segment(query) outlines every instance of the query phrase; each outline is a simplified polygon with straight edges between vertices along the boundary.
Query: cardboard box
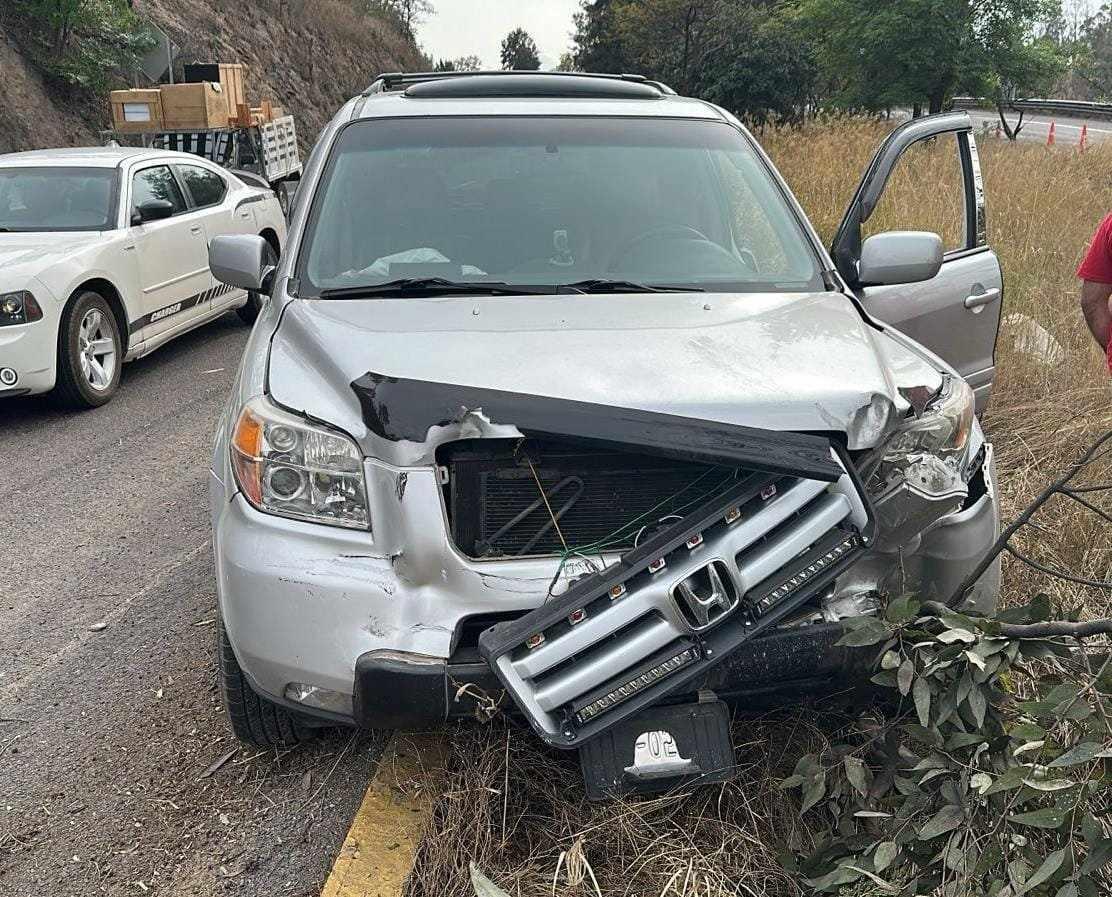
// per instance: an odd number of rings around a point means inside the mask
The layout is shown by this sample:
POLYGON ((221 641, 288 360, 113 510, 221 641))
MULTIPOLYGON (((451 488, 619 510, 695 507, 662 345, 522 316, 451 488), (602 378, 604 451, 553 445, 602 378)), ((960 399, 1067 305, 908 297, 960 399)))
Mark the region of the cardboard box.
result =
POLYGON ((239 105, 247 103, 245 89, 245 66, 241 64, 221 63, 197 63, 184 65, 184 81, 189 83, 210 82, 218 82, 227 99, 229 117, 233 119, 237 118, 239 105))
POLYGON ((226 97, 220 85, 212 82, 201 82, 170 85, 164 85, 161 89, 163 123, 165 130, 202 130, 229 127, 229 113, 226 97))
POLYGON ((157 89, 132 89, 112 91, 110 97, 113 125, 115 131, 126 134, 162 131, 164 119, 161 92, 157 89))

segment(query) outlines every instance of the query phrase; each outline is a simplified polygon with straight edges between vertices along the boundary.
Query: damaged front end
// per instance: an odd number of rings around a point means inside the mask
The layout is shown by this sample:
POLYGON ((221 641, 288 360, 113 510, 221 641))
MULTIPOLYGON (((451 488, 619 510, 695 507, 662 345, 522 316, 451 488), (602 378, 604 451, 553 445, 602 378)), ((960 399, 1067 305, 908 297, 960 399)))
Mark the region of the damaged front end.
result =
POLYGON ((382 410, 403 396, 409 408, 422 408, 420 426, 441 424, 479 410, 492 424, 513 424, 519 437, 446 442, 437 455, 450 531, 456 548, 474 561, 544 556, 556 558, 556 572, 540 607, 516 619, 496 623, 478 637, 478 651, 543 740, 567 748, 575 747, 670 693, 696 687, 717 664, 800 609, 830 594, 833 583, 865 554, 875 537, 872 510, 847 450, 824 436, 786 433, 544 397, 369 376, 352 383, 368 421, 383 429, 382 410), (569 562, 579 562, 582 573, 557 594, 555 590, 569 562))
MULTIPOLYGON (((352 382, 369 428, 379 435, 402 440, 471 420, 481 423, 440 444, 434 457, 451 544, 468 566, 549 563, 554 573, 530 611, 492 620, 477 630, 477 656, 467 665, 417 660, 424 689, 432 696, 469 693, 468 682, 492 683, 475 668, 480 657, 541 738, 556 747, 575 748, 670 696, 711 688, 720 694, 752 692, 779 684, 832 676, 841 619, 880 613, 889 597, 925 585, 941 525, 973 510, 982 519, 992 457, 972 419, 972 395, 961 379, 942 377, 938 386, 905 396, 912 411, 875 449, 851 453, 837 437, 783 432, 512 392, 385 377, 371 373, 352 382)), ((357 664, 356 717, 362 704, 383 709, 392 699, 374 680, 391 682, 390 693, 414 665, 379 652, 357 664)))

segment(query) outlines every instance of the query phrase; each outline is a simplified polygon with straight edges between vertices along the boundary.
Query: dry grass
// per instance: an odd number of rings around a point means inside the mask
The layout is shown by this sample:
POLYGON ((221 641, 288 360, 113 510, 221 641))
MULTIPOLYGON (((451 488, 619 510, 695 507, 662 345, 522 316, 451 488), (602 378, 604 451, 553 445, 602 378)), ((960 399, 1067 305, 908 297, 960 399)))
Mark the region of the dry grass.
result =
MULTIPOLYGON (((502 724, 461 728, 455 735, 450 787, 436 808, 435 830, 422 847, 408 894, 426 897, 472 894, 465 872, 471 859, 512 895, 550 895, 562 852, 585 859, 594 874, 560 875, 556 894, 789 896, 800 892, 781 871, 775 855, 782 850, 806 848, 813 835, 801 826, 793 803, 774 787, 802 754, 811 751, 845 721, 836 714, 796 708, 777 718, 739 722, 734 730, 740 777, 730 785, 657 800, 595 806, 585 802, 575 756, 546 753, 530 733, 507 731, 502 724)), ((1098 221, 1106 214, 1112 148, 1086 152, 981 140, 992 243, 1001 257, 1006 279, 1005 314, 1024 313, 1047 329, 1065 350, 1061 365, 1045 365, 1016 346, 1014 329, 1005 325, 999 341, 997 391, 985 423, 996 445, 1004 517, 1011 518, 1097 434, 1112 428, 1109 379, 1077 310, 1074 270, 1098 221)), ((888 127, 876 122, 842 121, 765 134, 763 141, 825 238, 830 238, 871 151, 888 127)), ((1108 533, 1091 514, 1059 501, 1020 543, 1039 559, 1096 579, 1112 576, 1108 533)), ((884 225, 935 229, 948 234, 957 210, 944 186, 953 174, 948 143, 923 153, 895 178, 894 193, 879 213, 884 225)), ((1038 577, 1019 565, 1005 561, 1007 600, 1045 590, 1063 607, 1084 605, 1086 613, 1107 613, 1107 595, 1038 577)), ((1105 462, 1091 477, 1112 479, 1112 466, 1105 462)))

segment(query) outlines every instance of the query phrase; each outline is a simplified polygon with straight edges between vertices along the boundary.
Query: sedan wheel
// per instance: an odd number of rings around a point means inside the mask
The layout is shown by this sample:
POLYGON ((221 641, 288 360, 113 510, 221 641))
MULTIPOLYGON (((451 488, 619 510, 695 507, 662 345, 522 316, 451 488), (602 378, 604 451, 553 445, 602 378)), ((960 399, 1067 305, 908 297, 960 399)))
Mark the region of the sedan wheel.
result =
POLYGON ((80 364, 82 372, 92 389, 102 391, 109 389, 114 384, 116 366, 118 362, 117 339, 114 328, 109 329, 103 313, 100 309, 94 307, 88 310, 82 319, 79 331, 80 364))
POLYGON ((118 388, 123 354, 122 342, 117 322, 106 300, 98 293, 84 292, 72 299, 63 315, 59 332, 55 397, 64 405, 79 408, 98 407, 110 400, 118 388))

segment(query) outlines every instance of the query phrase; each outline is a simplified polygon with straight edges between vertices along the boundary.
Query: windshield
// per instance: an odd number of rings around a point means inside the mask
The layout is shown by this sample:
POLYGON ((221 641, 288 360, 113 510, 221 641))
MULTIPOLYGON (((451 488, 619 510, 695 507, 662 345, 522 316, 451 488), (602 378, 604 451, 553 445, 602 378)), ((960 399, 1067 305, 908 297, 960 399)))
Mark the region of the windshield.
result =
POLYGON ((558 286, 600 280, 714 291, 789 291, 822 289, 817 261, 787 203, 753 148, 735 128, 721 122, 663 119, 437 117, 365 121, 348 126, 339 137, 316 193, 299 265, 302 295, 417 278, 437 278, 452 282, 558 286))
POLYGON ((114 228, 116 170, 104 168, 33 167, 0 168, 0 230, 37 232, 106 230, 114 228))

